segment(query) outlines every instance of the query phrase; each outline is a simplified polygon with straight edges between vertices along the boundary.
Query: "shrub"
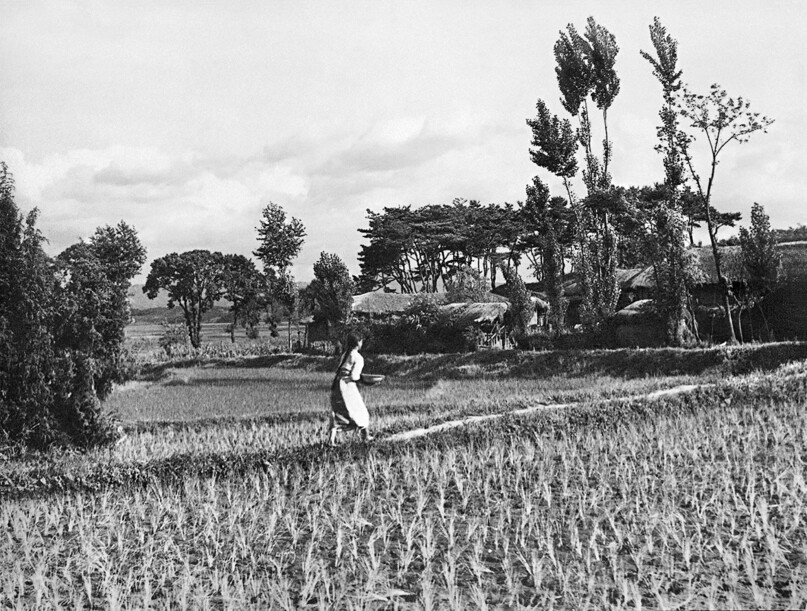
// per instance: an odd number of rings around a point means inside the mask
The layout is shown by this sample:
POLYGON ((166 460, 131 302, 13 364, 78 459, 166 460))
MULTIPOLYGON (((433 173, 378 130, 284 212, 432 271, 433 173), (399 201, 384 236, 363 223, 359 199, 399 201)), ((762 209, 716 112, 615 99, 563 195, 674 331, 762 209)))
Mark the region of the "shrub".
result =
POLYGON ((36 228, 37 210, 32 211, 24 222, 13 199, 13 183, 5 165, 0 161, 0 436, 13 443, 43 448, 55 444, 70 444, 85 448, 111 441, 115 434, 112 423, 102 414, 100 403, 112 390, 113 383, 123 381, 127 371, 123 350, 124 328, 129 319, 127 295, 130 274, 136 273, 145 255, 133 230, 123 223, 115 228, 99 229, 90 242, 73 245, 52 261, 41 248, 44 238, 36 228))
POLYGON ((458 326, 456 316, 441 310, 439 304, 428 295, 417 296, 401 316, 390 316, 382 320, 356 321, 351 326, 350 330, 359 330, 366 339, 365 348, 368 352, 399 354, 437 353, 466 352, 474 349, 476 345, 476 331, 469 328, 464 329, 458 326))
POLYGON ((187 347, 188 343, 188 338, 185 325, 182 323, 171 323, 165 320, 160 324, 163 328, 163 332, 158 341, 159 344, 169 358, 172 356, 181 348, 187 347))

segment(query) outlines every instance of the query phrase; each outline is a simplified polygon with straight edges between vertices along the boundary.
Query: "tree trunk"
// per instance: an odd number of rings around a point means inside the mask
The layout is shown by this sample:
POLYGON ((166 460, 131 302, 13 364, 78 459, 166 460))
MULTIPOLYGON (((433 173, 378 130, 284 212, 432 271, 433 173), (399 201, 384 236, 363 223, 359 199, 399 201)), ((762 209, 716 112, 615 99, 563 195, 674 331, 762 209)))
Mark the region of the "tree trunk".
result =
MULTIPOLYGON (((719 286, 723 296, 723 305, 729 329, 729 339, 730 343, 737 343, 737 338, 735 334, 729 297, 729 280, 722 274, 721 257, 716 235, 717 229, 713 223, 709 207, 710 203, 711 179, 710 178, 707 196, 703 198, 703 202, 708 232, 719 286)), ((713 170, 713 174, 715 165, 713 161, 713 170)))
POLYGON ((753 321, 752 309, 749 309, 749 323, 751 335, 751 341, 753 341, 756 339, 755 336, 753 321))
POLYGON ((768 321, 761 303, 759 303, 758 306, 760 313, 762 316, 766 331, 766 339, 771 342, 771 331, 769 326, 768 321))
POLYGON ((689 290, 687 290, 686 307, 689 312, 691 318, 692 324, 692 331, 694 335, 697 342, 700 343, 701 339, 699 333, 699 327, 696 315, 695 309, 692 304, 691 294, 689 290))
POLYGON ((199 320, 200 316, 192 307, 188 308, 182 307, 185 315, 185 320, 188 333, 188 337, 193 348, 198 349, 200 345, 200 324, 199 320))
POLYGON ((726 282, 721 282, 721 288, 723 292, 723 305, 727 320, 730 333, 730 343, 737 343, 737 337, 735 333, 733 319, 731 313, 731 309, 728 292, 728 288, 726 282))
POLYGON ((237 325, 237 313, 235 310, 233 313, 233 319, 230 331, 231 341, 231 343, 235 344, 235 329, 237 325))

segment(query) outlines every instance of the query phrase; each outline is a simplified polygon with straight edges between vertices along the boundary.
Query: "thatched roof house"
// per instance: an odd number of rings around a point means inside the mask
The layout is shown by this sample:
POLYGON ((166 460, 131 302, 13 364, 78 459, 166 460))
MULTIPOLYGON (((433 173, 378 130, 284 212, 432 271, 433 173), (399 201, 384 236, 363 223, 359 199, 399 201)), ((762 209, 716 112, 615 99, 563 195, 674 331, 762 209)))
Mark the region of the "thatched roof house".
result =
MULTIPOLYGON (((352 310, 356 313, 374 316, 379 316, 399 314, 406 310, 416 298, 428 297, 436 303, 442 305, 447 303, 448 297, 446 293, 419 293, 411 294, 389 293, 381 291, 374 291, 353 296, 352 310)), ((491 302, 507 303, 507 299, 489 292, 487 298, 491 302)))
POLYGON ((398 314, 406 310, 418 294, 411 294, 389 293, 381 291, 371 291, 353 297, 352 309, 354 312, 372 315, 377 315, 398 314))
POLYGON ((353 311, 357 315, 378 318, 401 315, 418 298, 427 297, 437 303, 441 312, 451 317, 455 327, 462 330, 472 327, 477 330, 477 347, 493 347, 504 339, 504 316, 510 305, 506 298, 490 293, 486 296, 490 301, 475 303, 446 303, 448 298, 445 293, 409 294, 371 292, 354 296, 353 311))
MULTIPOLYGON (((782 264, 778 286, 763 302, 763 312, 746 313, 743 324, 747 337, 754 327, 758 330, 763 325, 770 328, 777 339, 807 338, 807 242, 780 243, 777 247, 782 256, 782 264)), ((724 316, 722 309, 723 300, 711 247, 697 247, 692 249, 701 272, 701 281, 694 287, 692 295, 700 328, 701 335, 711 335, 716 342, 725 338, 725 324, 718 320, 724 316)), ((640 270, 618 270, 623 293, 618 307, 623 307, 633 301, 651 297, 654 285, 653 266, 640 270)), ((748 277, 742 258, 742 249, 738 246, 721 246, 720 250, 722 272, 732 284, 735 291, 739 291, 748 277)), ((627 318, 617 318, 618 325, 629 325, 627 318)), ((631 310, 624 311, 616 316, 628 317, 631 310)))
MULTIPOLYGON (((617 278, 620 288, 624 291, 631 291, 650 290, 655 284, 652 265, 645 268, 620 268, 616 270, 617 278)), ((572 278, 564 284, 564 295, 568 298, 582 297, 582 286, 577 278, 572 278)))
POLYGON ((613 338, 615 345, 622 347, 650 347, 664 345, 665 340, 664 327, 656 313, 652 310, 652 299, 642 299, 633 302, 615 313, 612 320, 613 338))
MULTIPOLYGON (((729 281, 736 282, 747 279, 748 275, 743 264, 742 251, 740 246, 721 246, 719 249, 721 260, 721 264, 722 272, 729 281)), ((717 285, 719 281, 714 260, 714 256, 711 247, 697 247, 691 249, 697 259, 699 268, 703 276, 700 284, 705 285, 717 285)))
POLYGON ((490 324, 503 321, 505 314, 509 308, 509 304, 505 302, 490 302, 486 303, 454 303, 442 305, 439 309, 455 317, 455 322, 458 327, 463 328, 475 325, 490 324))

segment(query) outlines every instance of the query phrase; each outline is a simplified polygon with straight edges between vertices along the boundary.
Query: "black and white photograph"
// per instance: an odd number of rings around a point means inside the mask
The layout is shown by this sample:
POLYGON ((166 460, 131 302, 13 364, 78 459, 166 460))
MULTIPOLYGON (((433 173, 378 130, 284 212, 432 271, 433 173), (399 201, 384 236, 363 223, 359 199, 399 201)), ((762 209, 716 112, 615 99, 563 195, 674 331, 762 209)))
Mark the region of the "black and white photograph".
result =
POLYGON ((0 610, 574 610, 807 609, 807 51, 807 4, 800 0, 614 0, 114 0, 8 0, 0 5, 0 610))

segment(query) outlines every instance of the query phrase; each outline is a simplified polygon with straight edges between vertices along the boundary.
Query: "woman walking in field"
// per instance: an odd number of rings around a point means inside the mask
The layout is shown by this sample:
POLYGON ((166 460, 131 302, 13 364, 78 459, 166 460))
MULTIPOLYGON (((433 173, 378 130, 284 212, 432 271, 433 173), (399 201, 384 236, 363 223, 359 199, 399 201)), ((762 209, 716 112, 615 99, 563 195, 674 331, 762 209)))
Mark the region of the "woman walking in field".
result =
POLYGON ((359 352, 364 340, 356 333, 350 333, 347 338, 346 350, 342 356, 332 384, 330 400, 332 408, 329 435, 329 443, 332 447, 336 442, 337 432, 358 429, 361 433, 363 440, 368 441, 373 439, 368 430, 369 422, 369 414, 357 385, 361 382, 361 375, 365 360, 359 352))

